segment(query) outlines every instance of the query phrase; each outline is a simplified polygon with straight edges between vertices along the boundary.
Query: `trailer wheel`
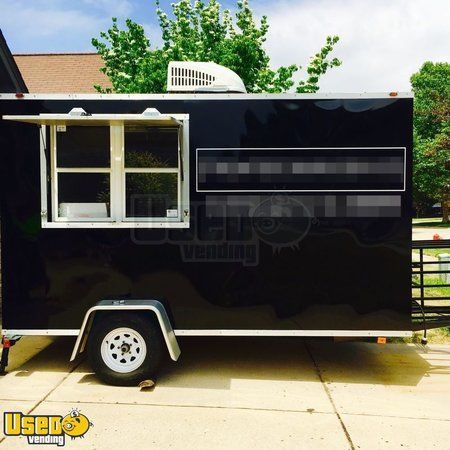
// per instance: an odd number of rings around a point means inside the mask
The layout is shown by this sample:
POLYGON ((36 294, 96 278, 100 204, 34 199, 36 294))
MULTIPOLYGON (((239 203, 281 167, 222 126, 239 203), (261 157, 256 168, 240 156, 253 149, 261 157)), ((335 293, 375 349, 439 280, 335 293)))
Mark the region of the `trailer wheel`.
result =
POLYGON ((136 313, 118 313, 106 317, 92 329, 88 345, 88 357, 92 368, 101 379, 108 384, 126 386, 136 385, 143 380, 150 378, 155 374, 162 356, 163 344, 161 332, 157 321, 136 313))

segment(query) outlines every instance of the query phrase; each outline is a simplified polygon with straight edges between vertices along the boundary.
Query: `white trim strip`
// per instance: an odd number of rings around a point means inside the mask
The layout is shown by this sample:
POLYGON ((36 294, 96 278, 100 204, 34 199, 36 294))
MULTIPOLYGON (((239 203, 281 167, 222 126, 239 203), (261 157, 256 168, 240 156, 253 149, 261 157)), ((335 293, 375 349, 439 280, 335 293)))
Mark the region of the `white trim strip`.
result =
POLYGON ((1 331, 1 335, 7 335, 28 336, 78 336, 80 329, 4 329, 1 331))
POLYGON ((22 98, 17 98, 15 94, 7 93, 0 94, 0 100, 15 100, 19 101, 30 100, 136 100, 215 100, 222 100, 226 99, 239 100, 293 100, 312 99, 316 100, 321 99, 379 99, 389 98, 393 100, 401 98, 413 98, 413 92, 397 92, 397 95, 393 96, 386 92, 382 93, 326 93, 304 94, 289 93, 277 94, 223 94, 213 93, 191 94, 101 94, 71 93, 59 94, 51 93, 31 94, 25 93, 22 98))
POLYGON ((69 113, 42 113, 35 115, 4 115, 1 119, 27 123, 45 125, 51 125, 55 126, 62 125, 70 126, 89 125, 108 126, 139 123, 149 126, 180 127, 180 120, 183 120, 183 114, 177 114, 173 116, 169 116, 149 117, 144 114, 92 114, 88 115, 74 116, 69 113))
POLYGON ((40 176, 41 198, 41 217, 42 223, 47 223, 48 219, 48 211, 47 176, 47 154, 51 159, 51 150, 46 153, 45 150, 48 150, 47 143, 47 126, 39 126, 40 140, 40 176))
MULTIPOLYGON (((184 329, 174 329, 175 336, 285 336, 324 337, 328 336, 345 337, 412 337, 412 331, 406 330, 310 330, 228 330, 218 329, 214 330, 184 329)), ((43 335, 50 336, 79 336, 80 329, 50 329, 46 330, 36 329, 15 329, 9 330, 3 329, 1 335, 39 336, 43 335)))
POLYGON ((209 329, 207 330, 175 329, 174 331, 176 336, 297 336, 324 337, 328 336, 335 337, 393 337, 408 337, 412 336, 412 331, 407 330, 403 331, 393 330, 213 330, 209 329))
POLYGON ((91 167, 57 167, 54 171, 61 173, 111 173, 111 168, 109 167, 103 168, 105 167, 97 167, 99 168, 91 167))
MULTIPOLYGON (((58 175, 56 171, 57 166, 56 145, 57 138, 56 127, 50 125, 50 157, 51 161, 50 166, 50 186, 51 206, 52 208, 51 213, 51 217, 47 217, 48 222, 56 221, 59 217, 58 208, 59 210, 58 201, 58 175)), ((45 170, 45 177, 47 180, 47 166, 41 167, 40 170, 45 170)), ((41 225, 44 226, 44 223, 41 225)))
POLYGON ((86 229, 93 228, 133 228, 189 228, 189 222, 186 220, 182 222, 176 220, 172 221, 167 220, 163 222, 160 221, 134 222, 132 218, 128 221, 114 222, 110 217, 109 222, 104 221, 94 222, 84 222, 80 221, 76 222, 72 221, 68 222, 58 221, 42 223, 42 228, 82 228, 86 229))
POLYGON ((122 219, 122 187, 124 160, 123 129, 124 127, 120 125, 114 125, 110 127, 110 136, 111 168, 111 182, 110 186, 111 198, 110 209, 112 218, 116 222, 120 222, 122 219))

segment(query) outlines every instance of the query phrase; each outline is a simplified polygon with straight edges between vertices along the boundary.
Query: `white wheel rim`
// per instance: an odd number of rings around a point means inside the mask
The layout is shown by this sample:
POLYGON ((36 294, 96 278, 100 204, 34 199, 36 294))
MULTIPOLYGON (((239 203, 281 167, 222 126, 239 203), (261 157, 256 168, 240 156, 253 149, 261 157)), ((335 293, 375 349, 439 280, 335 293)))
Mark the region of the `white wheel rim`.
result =
POLYGON ((121 327, 110 331, 104 338, 101 345, 101 355, 104 362, 111 370, 120 373, 128 373, 133 371, 140 367, 145 360, 147 349, 145 341, 141 334, 131 328, 121 327))

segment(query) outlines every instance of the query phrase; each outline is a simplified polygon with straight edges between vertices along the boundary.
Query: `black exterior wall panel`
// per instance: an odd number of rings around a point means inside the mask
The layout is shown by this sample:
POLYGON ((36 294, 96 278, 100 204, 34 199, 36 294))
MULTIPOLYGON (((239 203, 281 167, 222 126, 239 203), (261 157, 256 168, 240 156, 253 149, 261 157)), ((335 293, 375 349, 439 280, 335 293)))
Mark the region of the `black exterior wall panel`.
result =
POLYGON ((411 221, 412 99, 378 99, 292 100, 233 100, 0 100, 0 114, 66 113, 74 107, 80 107, 91 113, 140 113, 147 107, 157 108, 161 113, 188 113, 190 117, 190 186, 191 220, 189 230, 134 229, 42 229, 40 225, 39 129, 34 125, 0 121, 1 162, 2 266, 3 328, 8 329, 78 329, 87 309, 101 299, 112 297, 154 298, 163 296, 178 329, 411 330, 411 221), (220 192, 196 192, 196 150, 210 148, 335 148, 340 147, 362 148, 371 147, 405 148, 405 191, 345 192, 220 192), (225 204, 225 212, 219 215, 216 204, 225 204), (398 199, 373 200, 378 196, 394 196, 398 199))

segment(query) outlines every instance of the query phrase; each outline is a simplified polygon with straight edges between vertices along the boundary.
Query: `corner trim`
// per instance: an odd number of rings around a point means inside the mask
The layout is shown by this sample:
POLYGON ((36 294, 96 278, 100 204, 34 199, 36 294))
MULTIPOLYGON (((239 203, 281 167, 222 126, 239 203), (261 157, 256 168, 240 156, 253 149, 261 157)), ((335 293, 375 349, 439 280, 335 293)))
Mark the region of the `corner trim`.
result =
POLYGON ((239 330, 211 329, 198 329, 194 330, 190 329, 176 329, 174 332, 176 336, 283 336, 316 337, 412 337, 412 331, 408 330, 312 330, 247 330, 243 329, 239 330))

